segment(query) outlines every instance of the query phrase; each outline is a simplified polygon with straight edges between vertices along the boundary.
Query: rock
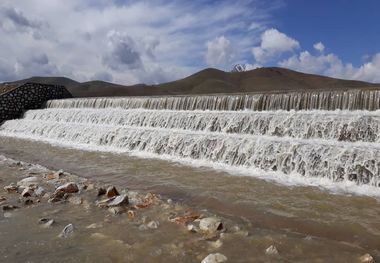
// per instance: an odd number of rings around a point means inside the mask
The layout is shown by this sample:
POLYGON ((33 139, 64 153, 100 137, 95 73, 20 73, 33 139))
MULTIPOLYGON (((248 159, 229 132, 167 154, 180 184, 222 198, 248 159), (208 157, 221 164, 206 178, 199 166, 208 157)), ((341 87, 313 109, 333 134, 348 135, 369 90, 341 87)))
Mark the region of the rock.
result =
POLYGON ((159 226, 159 222, 157 221, 152 221, 148 223, 147 226, 149 229, 157 229, 159 226))
POLYGON ((6 197, 2 196, 0 196, 0 202, 6 201, 8 199, 6 197))
POLYGON ((225 262, 227 261, 227 257, 222 254, 218 253, 214 253, 216 254, 211 254, 207 256, 207 257, 203 259, 201 263, 220 263, 225 262))
POLYGON ((223 229, 223 225, 220 219, 213 217, 208 217, 210 218, 205 218, 201 219, 199 224, 200 230, 204 231, 205 232, 213 233, 215 232, 223 229))
POLYGON ((13 216, 12 213, 8 212, 6 212, 3 214, 4 218, 9 218, 13 216))
POLYGON ((48 228, 52 226, 55 222, 55 220, 53 219, 46 218, 42 218, 40 219, 39 220, 39 225, 40 223, 43 227, 48 228))
POLYGON ((110 207, 108 210, 110 213, 115 214, 115 215, 124 213, 126 211, 124 207, 118 206, 114 206, 116 207, 110 207))
POLYGON ((95 185, 92 183, 91 183, 87 185, 86 189, 87 191, 94 190, 95 189, 95 185))
POLYGON ((4 190, 8 192, 9 193, 16 193, 18 190, 18 186, 16 186, 16 185, 12 183, 12 184, 9 185, 4 187, 4 190))
POLYGON ((148 229, 147 225, 143 224, 142 223, 139 227, 139 230, 142 231, 148 230, 148 229))
POLYGON ((111 186, 107 188, 106 192, 106 196, 109 198, 116 196, 119 196, 120 195, 116 188, 117 187, 111 186))
POLYGON ((63 170, 60 170, 56 172, 52 172, 46 175, 46 179, 49 180, 57 180, 61 178, 64 174, 63 170))
POLYGON ((274 245, 272 245, 265 250, 265 254, 270 255, 278 255, 279 253, 277 249, 274 245))
POLYGON ((18 206, 10 205, 3 205, 2 208, 3 211, 9 211, 20 208, 18 206))
POLYGON ((102 223, 94 223, 89 225, 85 228, 90 229, 94 229, 103 227, 102 223))
POLYGON ((58 187, 55 192, 71 193, 75 193, 79 191, 79 188, 77 184, 73 182, 68 182, 70 183, 67 183, 58 187))
POLYGON ((25 198, 26 197, 31 197, 34 193, 33 189, 29 188, 31 187, 27 187, 22 191, 21 196, 25 198))
POLYGON ((22 181, 17 182, 17 186, 27 187, 36 186, 40 183, 40 182, 39 178, 35 177, 28 177, 21 180, 22 181))
POLYGON ((68 224, 62 231, 59 235, 60 238, 67 238, 73 235, 74 231, 74 227, 73 224, 68 224))
POLYGON ((102 188, 100 188, 99 187, 97 196, 101 196, 106 194, 107 190, 106 192, 106 189, 102 188))
POLYGON ((129 218, 131 219, 135 217, 135 212, 133 210, 129 210, 127 211, 128 217, 129 218))
POLYGON ((359 258, 359 261, 362 263, 375 263, 375 261, 373 257, 369 254, 368 253, 363 255, 359 258))
POLYGON ((127 194, 123 194, 118 196, 112 198, 112 200, 109 200, 111 201, 107 203, 108 207, 118 206, 123 205, 128 205, 129 203, 129 202, 127 194))

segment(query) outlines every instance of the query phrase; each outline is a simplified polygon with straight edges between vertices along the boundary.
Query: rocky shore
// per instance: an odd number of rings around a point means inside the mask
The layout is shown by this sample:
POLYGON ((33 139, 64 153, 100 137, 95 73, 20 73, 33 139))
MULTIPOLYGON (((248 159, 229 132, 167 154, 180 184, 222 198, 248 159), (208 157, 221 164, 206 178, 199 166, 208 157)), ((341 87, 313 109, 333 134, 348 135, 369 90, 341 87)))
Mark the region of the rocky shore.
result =
MULTIPOLYGON (((244 227, 230 220, 212 214, 205 210, 195 211, 186 205, 177 203, 170 199, 166 200, 157 194, 129 190, 80 177, 62 170, 54 171, 40 165, 27 163, 0 156, 0 184, 3 190, 0 196, 2 215, 0 219, 0 233, 6 245, 0 242, 1 262, 23 261, 40 262, 42 256, 38 253, 49 251, 44 258, 44 262, 199 262, 206 263, 229 262, 271 262, 281 260, 281 251, 270 237, 266 242, 261 242, 263 261, 245 257, 234 258, 229 255, 231 249, 238 250, 239 244, 254 244, 249 233, 244 227), (12 239, 21 243, 25 241, 27 245, 22 247, 12 244, 12 239), (59 261, 54 260, 60 255, 59 261), (8 234, 4 233, 7 228, 8 234)), ((358 258, 358 262, 375 262, 371 255, 366 254, 358 258)))

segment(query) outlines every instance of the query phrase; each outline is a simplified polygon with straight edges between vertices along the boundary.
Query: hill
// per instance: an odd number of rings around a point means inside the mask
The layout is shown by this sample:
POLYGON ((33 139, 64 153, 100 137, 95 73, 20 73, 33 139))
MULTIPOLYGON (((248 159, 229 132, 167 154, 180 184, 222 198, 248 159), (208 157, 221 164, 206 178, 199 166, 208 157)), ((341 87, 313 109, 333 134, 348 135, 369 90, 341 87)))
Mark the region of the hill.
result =
POLYGON ((149 85, 141 84, 130 86, 126 86, 100 81, 93 81, 81 83, 64 77, 35 77, 28 79, 17 81, 9 84, 19 84, 27 82, 35 82, 47 84, 55 84, 64 85, 74 97, 122 96, 138 96, 171 95, 206 94, 219 93, 241 93, 264 92, 274 92, 308 90, 342 90, 356 88, 380 88, 380 84, 375 84, 359 81, 338 79, 322 76, 302 73, 282 68, 259 68, 254 70, 242 72, 226 72, 215 69, 206 69, 185 78, 171 82, 155 85, 149 85))

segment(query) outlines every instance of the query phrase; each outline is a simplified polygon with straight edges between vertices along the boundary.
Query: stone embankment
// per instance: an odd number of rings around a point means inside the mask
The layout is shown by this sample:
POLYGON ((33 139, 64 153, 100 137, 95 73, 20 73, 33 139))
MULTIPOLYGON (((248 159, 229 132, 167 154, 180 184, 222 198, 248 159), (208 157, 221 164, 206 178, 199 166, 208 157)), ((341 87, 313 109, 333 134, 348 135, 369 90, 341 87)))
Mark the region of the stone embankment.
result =
POLYGON ((58 99, 71 98, 72 96, 67 90, 64 86, 52 85, 41 84, 33 83, 27 83, 15 88, 4 90, 4 94, 0 92, 0 124, 7 120, 17 118, 21 116, 24 111, 31 109, 36 109, 41 107, 47 100, 54 99, 58 99))

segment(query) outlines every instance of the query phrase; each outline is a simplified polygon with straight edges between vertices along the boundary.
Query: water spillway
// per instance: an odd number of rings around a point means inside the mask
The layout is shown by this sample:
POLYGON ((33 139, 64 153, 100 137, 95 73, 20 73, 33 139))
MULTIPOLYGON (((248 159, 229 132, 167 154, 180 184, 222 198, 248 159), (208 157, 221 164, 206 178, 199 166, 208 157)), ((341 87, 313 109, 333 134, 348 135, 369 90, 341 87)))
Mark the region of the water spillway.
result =
POLYGON ((168 157, 173 160, 188 160, 205 164, 220 164, 233 168, 243 168, 249 170, 278 173, 287 177, 298 176, 309 178, 323 178, 335 182, 351 182, 380 187, 380 110, 380 96, 377 90, 366 91, 356 90, 351 91, 314 92, 278 94, 228 95, 153 97, 101 98, 55 100, 47 102, 46 109, 27 111, 22 119, 7 121, 0 128, 0 135, 47 141, 65 145, 101 150, 118 151, 168 157))

